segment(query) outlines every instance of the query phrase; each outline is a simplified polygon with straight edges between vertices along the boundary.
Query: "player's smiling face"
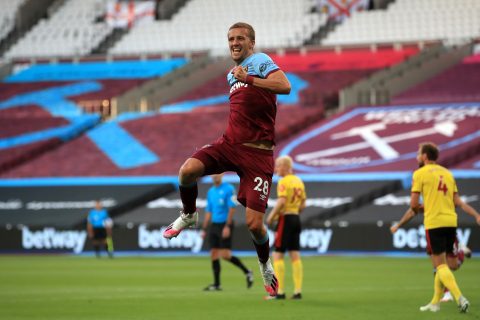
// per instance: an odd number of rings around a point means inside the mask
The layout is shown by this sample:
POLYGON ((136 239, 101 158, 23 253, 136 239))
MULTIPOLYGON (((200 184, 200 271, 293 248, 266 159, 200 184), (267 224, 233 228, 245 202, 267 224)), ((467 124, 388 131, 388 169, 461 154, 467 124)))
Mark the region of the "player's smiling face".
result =
POLYGON ((248 37, 248 30, 244 28, 235 28, 229 30, 228 35, 228 39, 231 56, 234 61, 238 64, 242 62, 246 58, 252 54, 255 42, 248 37))

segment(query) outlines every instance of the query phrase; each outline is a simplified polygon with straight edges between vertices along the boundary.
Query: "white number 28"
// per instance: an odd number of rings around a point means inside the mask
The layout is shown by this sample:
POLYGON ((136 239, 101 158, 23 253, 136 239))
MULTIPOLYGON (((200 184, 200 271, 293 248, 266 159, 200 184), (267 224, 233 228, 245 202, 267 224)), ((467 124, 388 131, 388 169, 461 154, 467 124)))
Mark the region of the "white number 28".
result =
POLYGON ((269 185, 268 181, 263 181, 263 179, 259 177, 256 177, 254 180, 254 181, 256 184, 256 186, 254 188, 255 191, 263 192, 264 195, 268 195, 268 191, 269 185), (263 184, 263 189, 262 187, 263 184))

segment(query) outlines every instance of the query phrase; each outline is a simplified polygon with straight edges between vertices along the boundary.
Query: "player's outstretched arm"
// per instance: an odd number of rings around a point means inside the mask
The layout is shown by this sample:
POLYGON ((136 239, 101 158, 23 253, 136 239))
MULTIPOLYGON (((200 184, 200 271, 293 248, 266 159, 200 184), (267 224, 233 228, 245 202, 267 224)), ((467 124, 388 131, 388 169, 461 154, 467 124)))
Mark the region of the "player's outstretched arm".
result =
POLYGON ((476 222, 480 225, 480 214, 472 207, 468 204, 463 201, 458 194, 459 193, 455 193, 454 198, 454 202, 457 207, 459 207, 468 214, 474 218, 475 218, 476 222))
POLYGON ((391 226, 390 230, 393 235, 401 226, 402 226, 409 222, 416 214, 414 210, 411 209, 413 208, 408 208, 408 209, 404 214, 398 223, 392 226, 391 226))

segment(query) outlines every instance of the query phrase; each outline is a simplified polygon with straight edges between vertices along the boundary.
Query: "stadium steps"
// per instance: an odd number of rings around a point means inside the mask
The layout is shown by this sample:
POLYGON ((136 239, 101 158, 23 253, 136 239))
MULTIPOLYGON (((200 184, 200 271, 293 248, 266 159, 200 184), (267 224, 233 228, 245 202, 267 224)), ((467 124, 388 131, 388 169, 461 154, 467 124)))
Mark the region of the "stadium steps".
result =
POLYGON ((320 214, 309 218, 304 223, 314 227, 325 227, 325 221, 333 219, 346 214, 351 210, 360 208, 371 203, 375 199, 388 194, 397 192, 403 189, 402 182, 399 180, 395 181, 387 182, 382 186, 365 190, 365 193, 362 194, 355 197, 352 202, 340 205, 330 209, 324 211, 320 214))
POLYGON ((110 48, 112 48, 115 44, 116 43, 121 40, 124 35, 128 33, 128 29, 116 28, 115 28, 112 33, 105 38, 98 46, 98 47, 92 50, 92 54, 106 54, 110 48))
POLYGON ((480 88, 477 83, 480 83, 480 53, 466 58, 462 63, 456 65, 435 77, 416 86, 392 98, 392 105, 398 105, 443 103, 460 102, 471 102, 480 101, 480 88))
POLYGON ((340 23, 336 22, 333 20, 328 20, 326 24, 320 27, 320 29, 312 35, 311 39, 307 40, 305 44, 308 45, 320 45, 323 39, 325 39, 329 33, 333 31, 340 23))
POLYGON ((445 70, 458 63, 466 57, 472 54, 474 43, 448 46, 443 44, 437 44, 426 48, 418 54, 392 67, 377 72, 366 79, 358 82, 340 91, 340 106, 341 110, 356 105, 382 105, 390 103, 390 98, 419 84, 439 74, 445 70))
POLYGON ((0 42, 0 57, 2 56, 19 40, 44 16, 49 12, 49 8, 54 4, 55 0, 29 0, 21 5, 15 18, 15 26, 13 30, 7 37, 0 42))
POLYGON ((177 13, 189 0, 165 0, 163 1, 159 1, 158 7, 156 11, 157 16, 158 20, 168 20, 172 19, 173 15, 177 13))
POLYGON ((113 103, 115 104, 119 113, 133 111, 140 111, 157 110, 160 106, 170 102, 184 94, 198 87, 225 72, 231 64, 230 59, 224 58, 213 59, 205 55, 192 59, 190 63, 162 77, 151 80, 115 98, 113 103))

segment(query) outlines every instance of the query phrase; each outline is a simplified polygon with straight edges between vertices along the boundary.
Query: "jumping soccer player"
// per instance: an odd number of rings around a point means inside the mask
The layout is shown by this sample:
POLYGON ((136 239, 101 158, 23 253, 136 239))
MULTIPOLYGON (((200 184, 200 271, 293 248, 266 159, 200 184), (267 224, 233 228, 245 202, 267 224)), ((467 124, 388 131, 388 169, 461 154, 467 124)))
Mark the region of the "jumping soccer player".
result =
POLYGON ((432 252, 433 265, 436 270, 434 282, 434 294, 431 302, 424 306, 420 307, 420 311, 429 311, 436 312, 440 310, 439 304, 445 287, 451 292, 459 308, 460 312, 464 313, 468 311, 469 302, 462 294, 457 284, 454 276, 447 263, 447 255, 452 254, 456 237, 457 217, 454 206, 461 206, 469 214, 475 218, 477 223, 480 224, 480 214, 460 199, 455 180, 450 171, 436 163, 439 153, 437 146, 432 143, 421 143, 416 157, 420 168, 413 173, 410 208, 417 214, 420 210, 421 206, 419 202, 420 194, 424 200, 424 223, 426 234, 428 250, 432 252))
POLYGON ((253 273, 249 270, 246 267, 238 257, 232 255, 231 249, 234 226, 233 216, 235 211, 236 203, 234 199, 235 188, 232 184, 222 182, 223 174, 211 175, 214 185, 209 190, 207 194, 207 205, 202 230, 202 239, 206 237, 206 230, 210 224, 209 236, 210 248, 210 253, 214 278, 214 283, 206 287, 204 291, 217 291, 221 290, 220 281, 220 273, 221 271, 220 258, 230 262, 241 270, 245 275, 248 289, 253 285, 253 273))
POLYGON ((292 299, 302 299, 303 266, 300 256, 300 242, 301 224, 299 214, 305 207, 306 201, 306 197, 305 186, 301 179, 293 174, 293 164, 292 159, 288 156, 283 156, 276 159, 275 166, 275 170, 278 176, 283 177, 278 181, 277 192, 278 199, 275 206, 268 216, 267 221, 269 225, 278 219, 275 241, 275 252, 273 253, 274 269, 278 279, 279 287, 277 296, 271 298, 280 299, 285 299, 285 294, 284 290, 285 284, 284 280, 285 274, 285 270, 284 255, 287 250, 291 260, 294 285, 294 293, 292 299))
POLYGON ((261 273, 266 291, 273 297, 277 294, 278 285, 269 256, 269 240, 267 230, 263 222, 264 215, 267 205, 273 173, 273 150, 275 143, 276 94, 289 94, 291 87, 286 76, 268 55, 261 53, 254 53, 255 39, 255 32, 252 26, 239 21, 230 27, 227 35, 231 58, 237 64, 228 74, 227 79, 230 86, 230 113, 227 128, 223 136, 211 144, 205 146, 193 154, 182 166, 179 173, 179 186, 183 209, 179 216, 164 232, 164 237, 169 238, 176 237, 183 229, 195 226, 198 220, 196 201, 198 192, 197 181, 202 176, 221 173, 227 171, 234 171, 240 176, 240 183, 237 199, 246 209, 246 222, 257 252, 261 273))

